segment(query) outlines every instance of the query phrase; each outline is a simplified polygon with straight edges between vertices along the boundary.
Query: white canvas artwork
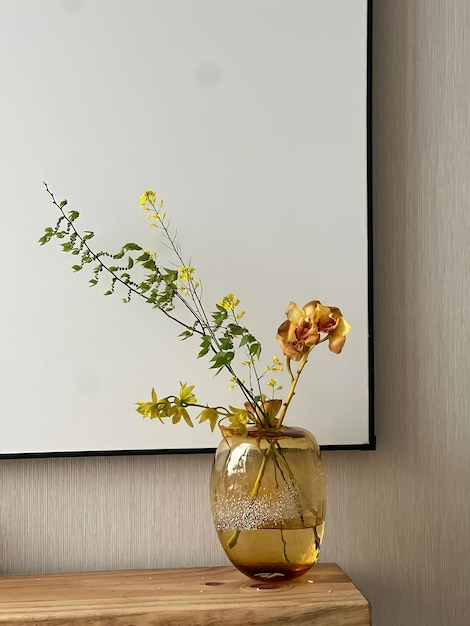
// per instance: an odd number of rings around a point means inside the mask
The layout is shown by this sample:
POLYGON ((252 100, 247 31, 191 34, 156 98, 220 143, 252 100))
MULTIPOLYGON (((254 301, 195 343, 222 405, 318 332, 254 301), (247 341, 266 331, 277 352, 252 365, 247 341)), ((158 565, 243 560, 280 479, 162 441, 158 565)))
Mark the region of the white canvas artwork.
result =
MULTIPOLYGON (((157 246, 155 235, 139 206, 139 195, 149 187, 165 199, 165 208, 183 250, 203 282, 203 297, 209 311, 226 293, 235 293, 246 313, 244 322, 263 345, 260 367, 281 353, 275 335, 291 299, 301 305, 315 298, 340 308, 353 328, 339 357, 322 345, 313 351, 287 416, 287 423, 312 430, 322 447, 374 447, 371 409, 370 162, 369 157, 368 0, 4 0, 0 4, 1 163, 0 262, 2 296, 0 302, 0 456, 98 454, 197 451, 215 448, 221 436, 204 424, 192 428, 144 419, 134 410, 136 401, 149 399, 152 386, 161 397, 178 391, 180 381, 191 384, 200 403, 241 405, 243 400, 224 372, 215 377, 207 359, 197 359, 198 340, 179 340, 180 327, 140 299, 123 304, 124 292, 104 298, 105 285, 89 288, 87 272, 72 272, 75 260, 54 241, 43 247, 37 243, 46 226, 53 226, 59 216, 44 187, 45 180, 58 201, 68 199, 68 209, 79 211, 78 228, 95 232, 94 247, 117 252, 125 242, 136 242, 151 250, 157 246)), ((161 245, 157 253, 163 260, 166 252, 161 245)))

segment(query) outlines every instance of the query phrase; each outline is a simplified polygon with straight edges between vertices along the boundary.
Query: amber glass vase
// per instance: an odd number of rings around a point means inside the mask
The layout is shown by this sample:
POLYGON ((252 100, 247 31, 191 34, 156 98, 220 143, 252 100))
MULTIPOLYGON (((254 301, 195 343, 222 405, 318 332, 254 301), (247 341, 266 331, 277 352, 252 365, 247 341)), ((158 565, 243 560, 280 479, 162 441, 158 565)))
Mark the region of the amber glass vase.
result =
POLYGON ((221 427, 223 438, 216 452, 211 477, 211 507, 216 530, 223 549, 234 566, 247 576, 257 579, 287 580, 300 576, 308 571, 317 560, 324 529, 326 483, 319 447, 313 435, 304 429, 285 427, 275 430, 248 429, 247 435, 241 435, 229 428, 221 427))

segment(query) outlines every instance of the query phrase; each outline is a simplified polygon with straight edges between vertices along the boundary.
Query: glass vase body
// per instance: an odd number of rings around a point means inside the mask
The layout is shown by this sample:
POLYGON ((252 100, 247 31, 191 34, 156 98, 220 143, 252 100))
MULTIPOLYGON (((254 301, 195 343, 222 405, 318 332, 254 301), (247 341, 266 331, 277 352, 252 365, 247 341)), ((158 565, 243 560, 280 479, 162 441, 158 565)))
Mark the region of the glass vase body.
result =
POLYGON ((326 493, 326 482, 319 446, 312 434, 301 428, 283 427, 276 430, 248 429, 246 435, 237 434, 233 429, 221 427, 223 438, 216 452, 211 477, 210 490, 212 514, 219 540, 227 556, 234 566, 247 576, 257 579, 288 580, 303 575, 313 566, 317 559, 323 535, 326 493))

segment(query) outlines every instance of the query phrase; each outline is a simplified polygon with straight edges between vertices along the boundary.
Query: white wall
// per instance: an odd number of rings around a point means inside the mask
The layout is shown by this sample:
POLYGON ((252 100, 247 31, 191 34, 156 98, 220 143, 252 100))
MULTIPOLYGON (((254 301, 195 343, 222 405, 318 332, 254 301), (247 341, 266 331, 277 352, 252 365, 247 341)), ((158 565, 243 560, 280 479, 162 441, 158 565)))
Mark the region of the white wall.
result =
MULTIPOLYGON (((329 518, 322 559, 340 564, 372 602, 374 626, 467 626, 470 618, 469 594, 470 504, 469 334, 466 325, 470 305, 469 256, 470 74, 468 64, 470 49, 470 3, 466 0, 374 0, 374 195, 376 370, 376 427, 379 447, 376 452, 325 452, 329 482, 329 518)), ((225 564, 211 526, 206 490, 211 459, 207 456, 165 456, 0 461, 0 569, 1 573, 90 569, 225 564)))

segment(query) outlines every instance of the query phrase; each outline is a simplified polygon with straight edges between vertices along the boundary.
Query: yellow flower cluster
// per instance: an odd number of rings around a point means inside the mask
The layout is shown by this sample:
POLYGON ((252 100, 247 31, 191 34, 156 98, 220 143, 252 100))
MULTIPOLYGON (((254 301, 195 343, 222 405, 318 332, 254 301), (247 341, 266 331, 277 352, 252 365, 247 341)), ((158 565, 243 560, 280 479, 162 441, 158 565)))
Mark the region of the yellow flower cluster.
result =
POLYGON ((157 194, 151 189, 147 189, 149 190, 144 191, 139 198, 140 206, 143 208, 147 209, 151 207, 153 208, 157 200, 157 194))
POLYGON ((244 378, 238 380, 236 376, 232 376, 230 379, 230 381, 235 384, 233 384, 229 386, 229 391, 233 391, 236 387, 238 385, 238 381, 240 380, 240 381, 243 385, 246 381, 244 378))
MULTIPOLYGON (((283 386, 280 384, 278 384, 278 380, 276 378, 272 378, 267 382, 267 386, 271 388, 274 391, 282 390, 283 386)), ((277 368, 268 366, 267 368, 266 366, 266 371, 283 371, 283 367, 282 366, 277 368)), ((274 359, 277 359, 277 357, 274 357, 274 359)))
MULTIPOLYGON (((199 286, 199 282, 194 281, 193 275, 195 268, 191 266, 182 266, 178 268, 178 277, 181 282, 191 283, 193 289, 197 289, 199 286)), ((179 290, 186 295, 190 293, 187 285, 182 283, 179 287, 179 290)))
POLYGON ((270 365, 266 366, 265 371, 280 372, 284 371, 283 365, 280 359, 276 356, 274 356, 272 360, 272 365, 270 365))
MULTIPOLYGON (((164 203, 163 199, 158 199, 157 194, 151 189, 147 189, 139 198, 140 205, 143 210, 148 211, 147 215, 147 219, 152 220, 163 220, 166 216, 166 212, 158 213, 155 207, 158 201, 159 208, 163 207, 164 203)), ((150 225, 154 228, 158 225, 153 221, 150 225)))
POLYGON ((228 311, 230 311, 234 309, 240 302, 240 300, 235 297, 234 294, 230 293, 222 298, 219 303, 220 307, 221 306, 228 311))
POLYGON ((181 266, 183 267, 179 267, 178 273, 179 271, 178 277, 180 280, 187 281, 192 281, 193 279, 193 274, 195 270, 195 268, 191 266, 181 266))

